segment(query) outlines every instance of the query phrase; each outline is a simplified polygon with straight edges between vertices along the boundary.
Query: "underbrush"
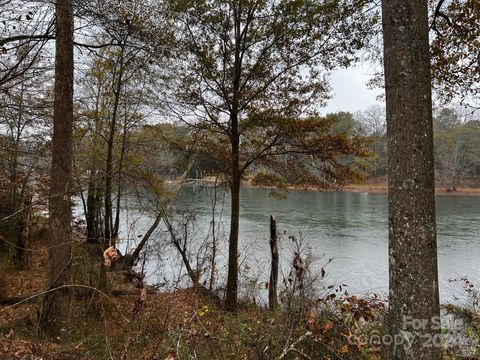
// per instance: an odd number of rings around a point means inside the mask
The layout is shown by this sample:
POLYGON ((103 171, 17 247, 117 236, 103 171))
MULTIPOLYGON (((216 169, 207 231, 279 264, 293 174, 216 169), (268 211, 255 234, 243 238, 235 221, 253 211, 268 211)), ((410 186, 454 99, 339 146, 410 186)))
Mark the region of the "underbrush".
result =
POLYGON ((378 303, 351 297, 324 304, 319 303, 301 315, 289 313, 283 309, 273 311, 257 306, 244 306, 235 313, 225 312, 217 300, 207 295, 195 295, 191 290, 151 295, 145 307, 134 317, 130 311, 136 296, 111 297, 97 296, 91 301, 73 302, 71 316, 63 337, 54 343, 34 337, 34 313, 30 307, 30 316, 3 327, 0 346, 7 359, 16 359, 28 354, 47 359, 164 359, 169 357, 175 359, 293 359, 297 358, 352 359, 368 359, 380 357, 381 349, 372 348, 362 345, 358 340, 363 330, 377 326, 374 322, 381 308, 378 303))
MULTIPOLYGON (((144 305, 138 308, 139 290, 127 285, 119 273, 108 272, 106 279, 108 286, 101 290, 96 286, 98 275, 98 251, 79 244, 74 245, 74 252, 71 311, 61 335, 56 339, 46 339, 36 336, 36 326, 41 300, 40 295, 21 303, 0 305, 0 359, 244 359, 369 359, 381 357, 382 349, 365 344, 360 340, 365 331, 382 331, 384 304, 376 297, 363 299, 348 295, 339 288, 331 288, 321 297, 315 296, 304 284, 304 273, 294 272, 292 281, 286 285, 280 296, 280 304, 274 311, 244 300, 237 312, 231 313, 224 310, 220 299, 203 289, 196 294, 192 288, 174 292, 150 293, 144 305)), ((22 297, 41 293, 45 286, 45 271, 46 251, 40 251, 32 259, 30 269, 18 273, 12 268, 4 269, 8 275, 4 279, 6 288, 10 289, 10 296, 15 295, 22 297)))
MULTIPOLYGON (((279 295, 280 304, 275 310, 243 300, 237 312, 225 312, 220 299, 203 288, 196 292, 192 289, 158 293, 150 292, 143 306, 138 306, 139 290, 127 284, 119 273, 107 272, 107 285, 102 291, 95 286, 98 275, 98 252, 77 244, 75 250, 71 310, 61 335, 56 339, 39 338, 36 334, 36 324, 42 296, 37 296, 26 302, 0 305, 0 359, 43 359, 47 360, 106 359, 124 360, 153 359, 332 359, 386 359, 386 348, 378 341, 385 333, 385 302, 374 295, 361 298, 348 294, 342 286, 328 286, 320 296, 312 289, 306 260, 301 267, 298 258, 279 295)), ((18 271, 3 261, 4 285, 8 296, 25 296, 41 293, 45 286, 45 271, 46 251, 40 251, 31 260, 31 267, 25 271, 18 271)), ((475 345, 480 337, 480 320, 478 304, 478 293, 473 285, 462 280, 466 288, 469 302, 476 306, 465 307, 444 306, 444 314, 463 319, 462 336, 475 345)), ((445 346, 444 353, 447 359, 464 359, 465 347, 445 346)), ((476 348, 470 351, 471 359, 479 356, 476 348)))
POLYGON ((480 292, 476 284, 467 277, 462 277, 457 279, 451 279, 450 282, 455 283, 462 289, 462 299, 457 297, 456 301, 461 303, 461 305, 451 304, 442 305, 443 318, 447 319, 444 331, 445 345, 444 343, 445 354, 448 359, 480 359, 480 292))

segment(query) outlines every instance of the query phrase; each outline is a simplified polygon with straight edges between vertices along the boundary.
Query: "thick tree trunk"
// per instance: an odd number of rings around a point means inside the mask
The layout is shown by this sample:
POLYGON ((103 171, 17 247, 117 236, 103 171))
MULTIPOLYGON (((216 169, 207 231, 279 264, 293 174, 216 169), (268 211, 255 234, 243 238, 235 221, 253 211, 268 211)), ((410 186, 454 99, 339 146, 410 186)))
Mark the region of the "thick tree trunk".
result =
POLYGON ((439 332, 437 327, 440 313, 439 307, 435 211, 432 112, 430 62, 428 34, 427 2, 414 0, 384 0, 382 4, 383 16, 384 48, 389 160, 389 254, 390 276, 389 311, 389 331, 394 340, 390 348, 391 359, 441 359, 441 352, 438 343, 439 332))
POLYGON ((271 268, 269 288, 269 308, 272 309, 276 308, 278 305, 277 289, 278 283, 279 261, 279 257, 277 241, 277 236, 276 221, 273 215, 270 218, 270 238, 271 260, 271 268))
POLYGON ((233 87, 232 102, 230 114, 231 130, 230 138, 232 154, 231 161, 231 177, 230 181, 231 197, 231 211, 230 228, 228 269, 225 308, 230 311, 236 310, 237 306, 238 278, 238 252, 240 197, 241 176, 240 167, 240 142, 239 119, 240 84, 242 64, 242 60, 240 54, 242 46, 241 35, 241 14, 242 10, 241 6, 234 7, 235 49, 235 54, 232 78, 233 87))
MULTIPOLYGON (((71 206, 70 193, 72 170, 72 134, 73 112, 73 21, 73 6, 71 0, 56 0, 56 29, 55 84, 54 119, 51 178, 49 206, 49 232, 48 243, 49 249, 48 272, 49 290, 61 287, 70 283, 71 247, 71 206)), ((39 325, 39 330, 43 333, 58 336, 61 323, 68 318, 69 302, 70 298, 68 288, 62 288, 47 293, 44 299, 39 325)))
POLYGON ((233 150, 231 191, 231 213, 230 226, 229 249, 228 267, 227 286, 227 290, 225 304, 225 308, 230 311, 236 310, 237 306, 238 278, 238 250, 239 228, 240 195, 240 173, 238 163, 238 143, 237 148, 233 150))

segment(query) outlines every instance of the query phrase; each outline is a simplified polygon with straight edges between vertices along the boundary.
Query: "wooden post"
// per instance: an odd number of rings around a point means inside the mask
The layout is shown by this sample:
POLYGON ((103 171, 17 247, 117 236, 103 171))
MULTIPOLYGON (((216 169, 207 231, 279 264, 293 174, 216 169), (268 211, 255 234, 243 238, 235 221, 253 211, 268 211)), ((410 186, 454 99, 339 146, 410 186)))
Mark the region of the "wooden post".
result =
POLYGON ((271 262, 271 268, 269 288, 269 308, 272 309, 276 308, 278 304, 277 295, 278 274, 279 266, 279 256, 277 244, 277 238, 276 221, 273 215, 270 218, 270 236, 271 262))

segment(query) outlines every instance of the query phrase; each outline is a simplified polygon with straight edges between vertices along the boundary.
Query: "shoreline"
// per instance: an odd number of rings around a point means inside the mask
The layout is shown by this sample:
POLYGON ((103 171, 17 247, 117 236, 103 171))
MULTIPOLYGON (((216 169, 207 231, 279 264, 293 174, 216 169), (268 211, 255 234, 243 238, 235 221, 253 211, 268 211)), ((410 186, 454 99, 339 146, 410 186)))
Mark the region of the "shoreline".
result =
MULTIPOLYGON (((331 189, 319 189, 315 187, 303 187, 287 186, 286 190, 299 190, 317 192, 339 192, 360 193, 383 194, 388 194, 387 184, 377 183, 368 184, 362 183, 364 184, 352 184, 346 185, 339 190, 331 189)), ((455 191, 447 192, 444 188, 436 187, 435 190, 435 195, 442 196, 480 196, 480 188, 460 187, 455 191)), ((278 187, 253 185, 249 183, 246 183, 241 186, 247 188, 272 189, 278 189, 278 187)), ((201 181, 202 183, 213 184, 216 180, 207 178, 205 179, 187 179, 186 183, 197 181, 201 181)), ((165 180, 166 183, 176 185, 180 183, 181 179, 176 179, 172 180, 165 180)))
MULTIPOLYGON (((388 194, 387 184, 354 184, 352 185, 348 185, 343 188, 342 191, 347 192, 360 192, 375 193, 388 194)), ((435 195, 444 196, 480 196, 480 188, 476 188, 460 187, 455 191, 447 192, 444 188, 436 187, 435 190, 435 195)))

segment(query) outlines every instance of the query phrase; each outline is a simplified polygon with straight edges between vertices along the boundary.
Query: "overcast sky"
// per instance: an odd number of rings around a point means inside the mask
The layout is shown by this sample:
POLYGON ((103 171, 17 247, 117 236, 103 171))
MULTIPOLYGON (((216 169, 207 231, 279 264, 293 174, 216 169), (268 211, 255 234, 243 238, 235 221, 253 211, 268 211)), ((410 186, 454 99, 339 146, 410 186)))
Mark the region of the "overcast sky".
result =
POLYGON ((368 80, 372 78, 373 70, 369 65, 364 64, 359 66, 346 69, 342 69, 332 72, 331 77, 331 83, 333 90, 333 98, 329 100, 327 107, 323 109, 322 113, 328 113, 342 111, 354 112, 360 110, 364 110, 375 104, 385 105, 375 98, 381 93, 381 90, 372 90, 367 88, 366 84, 368 80))

